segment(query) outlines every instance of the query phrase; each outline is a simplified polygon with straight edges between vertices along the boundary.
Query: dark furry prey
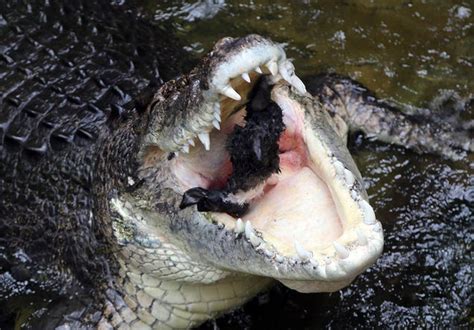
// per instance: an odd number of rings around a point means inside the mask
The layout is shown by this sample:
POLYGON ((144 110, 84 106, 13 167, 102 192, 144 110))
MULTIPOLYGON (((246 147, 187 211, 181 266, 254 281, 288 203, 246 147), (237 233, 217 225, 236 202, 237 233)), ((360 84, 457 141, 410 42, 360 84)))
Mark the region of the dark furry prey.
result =
POLYGON ((234 193, 240 190, 246 191, 256 186, 272 174, 279 171, 279 151, 278 140, 284 129, 282 110, 270 99, 271 86, 267 83, 265 79, 261 79, 253 90, 250 101, 247 107, 247 114, 245 118, 246 123, 244 127, 237 126, 232 134, 229 138, 227 148, 230 154, 233 167, 233 171, 231 176, 228 181, 227 188, 230 192, 234 193))
POLYGON ((227 151, 229 152, 233 170, 225 189, 210 191, 199 187, 188 190, 184 195, 180 207, 184 208, 196 204, 199 211, 209 211, 220 212, 224 211, 232 215, 241 216, 247 209, 247 205, 231 203, 228 198, 229 194, 252 189, 279 170, 279 151, 278 140, 284 129, 282 110, 270 98, 271 86, 265 79, 261 79, 256 85, 250 97, 245 118, 245 127, 237 126, 229 137, 227 143, 227 151))

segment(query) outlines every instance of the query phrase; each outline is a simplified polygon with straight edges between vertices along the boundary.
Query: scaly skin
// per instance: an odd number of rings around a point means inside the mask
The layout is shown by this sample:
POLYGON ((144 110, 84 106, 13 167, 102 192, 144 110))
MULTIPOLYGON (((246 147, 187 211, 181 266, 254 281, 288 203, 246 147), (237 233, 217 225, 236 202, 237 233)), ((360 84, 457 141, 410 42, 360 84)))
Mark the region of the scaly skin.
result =
POLYGON ((388 103, 378 100, 367 88, 351 79, 334 74, 321 74, 305 80, 310 93, 318 98, 328 112, 334 117, 335 122, 339 123, 340 129, 345 135, 348 131, 354 132, 358 131, 362 132, 367 136, 384 142, 402 146, 420 153, 431 153, 440 155, 448 159, 462 159, 467 152, 474 152, 473 136, 463 127, 446 121, 434 120, 425 116, 417 116, 404 113, 388 103))
MULTIPOLYGON (((66 6, 34 7, 32 12, 43 11, 46 17, 61 18, 60 12, 74 12, 78 18, 93 17, 91 21, 72 23, 67 17, 57 22, 38 18, 37 24, 27 9, 2 4, 8 25, 19 27, 5 31, 9 47, 4 56, 7 76, 0 115, 0 310, 12 313, 15 305, 46 295, 53 301, 39 304, 47 309, 42 313, 31 315, 24 325, 52 328, 62 325, 74 328, 91 326, 126 328, 182 328, 191 327, 243 303, 278 279, 289 286, 299 288, 299 278, 314 278, 309 264, 291 259, 282 262, 270 261, 241 234, 237 235, 221 225, 203 224, 201 215, 193 209, 179 210, 180 194, 173 190, 174 181, 170 164, 182 140, 180 126, 190 125, 199 130, 208 124, 200 107, 213 70, 239 52, 259 43, 273 44, 257 35, 235 41, 226 39, 190 73, 142 95, 138 103, 128 103, 146 83, 158 69, 157 59, 144 56, 135 47, 152 47, 145 52, 156 54, 159 63, 178 57, 168 49, 165 34, 132 15, 129 11, 112 6, 89 4, 66 6), (118 53, 108 52, 107 38, 125 34, 136 36, 134 42, 114 41, 118 53), (50 56, 38 56, 39 63, 29 63, 31 43, 35 46, 33 53, 46 51, 50 56), (28 73, 30 64, 32 69, 59 67, 59 72, 28 73), (109 31, 86 34, 105 21, 109 31), (59 41, 46 39, 53 29, 61 29, 59 41), (156 31, 150 35, 142 40, 142 31, 156 31), (73 52, 87 44, 91 49, 73 52), (130 20, 130 27, 121 26, 130 20)), ((366 199, 357 169, 343 144, 349 130, 361 130, 384 141, 398 143, 421 151, 438 152, 449 157, 456 154, 443 136, 439 138, 432 126, 424 125, 361 92, 360 85, 346 78, 331 77, 321 80, 323 89, 310 89, 315 98, 289 91, 291 97, 308 109, 306 121, 331 147, 335 156, 355 177, 354 190, 366 199), (394 118, 388 126, 386 118, 394 118)), ((374 260, 368 260, 358 270, 342 274, 336 271, 325 278, 314 277, 318 291, 332 291, 346 285, 374 260)), ((165 81, 179 71, 179 63, 170 63, 164 76, 165 81)), ((449 142, 470 151, 473 146, 457 143, 458 138, 449 142)), ((462 131, 449 136, 465 136, 462 131)))

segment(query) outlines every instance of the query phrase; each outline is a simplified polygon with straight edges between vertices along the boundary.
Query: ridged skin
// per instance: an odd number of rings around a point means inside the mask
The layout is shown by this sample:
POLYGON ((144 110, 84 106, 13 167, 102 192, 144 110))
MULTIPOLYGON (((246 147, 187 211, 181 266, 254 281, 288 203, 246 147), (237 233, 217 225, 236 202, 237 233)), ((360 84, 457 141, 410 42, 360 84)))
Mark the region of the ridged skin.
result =
MULTIPOLYGON (((159 84, 162 78, 168 80, 181 69, 178 61, 179 47, 167 47, 174 44, 165 29, 151 25, 125 6, 110 5, 110 1, 77 1, 58 4, 54 1, 47 4, 43 2, 1 1, 0 6, 1 19, 0 30, 2 48, 0 59, 1 92, 0 99, 0 274, 11 274, 13 279, 0 281, 0 322, 10 312, 5 306, 13 306, 17 290, 37 294, 44 291, 47 297, 54 297, 53 292, 82 291, 76 279, 88 286, 99 285, 109 266, 102 254, 106 249, 100 241, 94 216, 93 182, 102 140, 127 116, 139 116, 130 102, 151 80, 159 84), (17 282, 29 280, 25 286, 17 282)), ((116 166, 114 170, 118 173, 122 167, 116 166)))
MULTIPOLYGON (((472 141, 474 134, 472 127, 464 127, 463 122, 456 117, 456 112, 450 114, 451 120, 432 113, 427 114, 407 113, 384 101, 377 99, 374 94, 361 84, 349 78, 334 74, 326 74, 322 73, 308 78, 305 82, 310 93, 318 98, 323 106, 334 119, 336 123, 340 123, 352 132, 359 131, 374 139, 412 149, 420 153, 431 153, 440 155, 447 159, 462 159, 466 152, 474 152, 474 145, 472 141)), ((460 103, 460 107, 467 107, 469 100, 453 100, 460 103)), ((337 127, 341 131, 345 131, 344 127, 337 127)), ((426 109, 415 109, 420 112, 426 109)))

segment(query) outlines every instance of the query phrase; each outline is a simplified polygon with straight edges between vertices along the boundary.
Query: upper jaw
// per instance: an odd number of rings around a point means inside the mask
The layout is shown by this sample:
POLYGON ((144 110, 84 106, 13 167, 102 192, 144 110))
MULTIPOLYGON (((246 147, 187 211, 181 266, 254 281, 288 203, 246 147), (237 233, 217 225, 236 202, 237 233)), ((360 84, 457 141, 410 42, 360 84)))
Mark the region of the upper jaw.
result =
POLYGON ((190 148, 196 144, 195 140, 199 140, 207 151, 211 149, 209 133, 214 129, 220 129, 221 123, 229 113, 223 113, 222 105, 224 101, 229 112, 246 102, 247 93, 239 94, 235 89, 235 81, 249 85, 243 87, 249 91, 255 82, 255 77, 264 74, 270 75, 277 81, 283 78, 301 94, 306 94, 306 89, 301 80, 295 75, 293 64, 287 59, 284 51, 281 46, 269 40, 257 35, 250 35, 239 39, 223 38, 190 74, 165 84, 159 89, 150 105, 149 110, 151 114, 148 131, 142 143, 142 153, 148 146, 155 146, 163 151, 188 153, 190 148))
POLYGON ((213 64, 209 77, 209 89, 207 93, 208 100, 218 100, 220 95, 224 95, 237 101, 241 101, 241 95, 234 91, 230 83, 230 80, 240 76, 249 83, 249 73, 255 71, 258 73, 266 72, 278 79, 280 76, 285 80, 292 85, 302 94, 306 94, 306 88, 299 78, 294 73, 294 67, 290 61, 286 59, 286 55, 283 49, 278 45, 269 40, 257 35, 250 35, 246 37, 237 39, 227 38, 225 40, 227 47, 233 50, 231 53, 220 54, 221 49, 215 50, 212 56, 223 59, 213 64))

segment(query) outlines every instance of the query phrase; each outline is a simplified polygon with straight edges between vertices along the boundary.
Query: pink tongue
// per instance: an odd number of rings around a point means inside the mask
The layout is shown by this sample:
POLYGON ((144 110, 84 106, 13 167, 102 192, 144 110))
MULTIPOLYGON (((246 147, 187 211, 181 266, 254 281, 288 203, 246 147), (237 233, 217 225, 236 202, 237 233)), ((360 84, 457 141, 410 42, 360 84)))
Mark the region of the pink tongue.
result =
POLYGON ((342 234, 342 225, 337 213, 332 197, 326 185, 312 170, 307 167, 300 168, 296 170, 290 166, 282 168, 282 173, 278 175, 279 183, 264 194, 261 200, 253 204, 244 219, 250 221, 254 227, 265 235, 269 235, 273 237, 272 243, 282 252, 294 253, 294 239, 302 244, 306 249, 313 250, 334 240, 342 234))

